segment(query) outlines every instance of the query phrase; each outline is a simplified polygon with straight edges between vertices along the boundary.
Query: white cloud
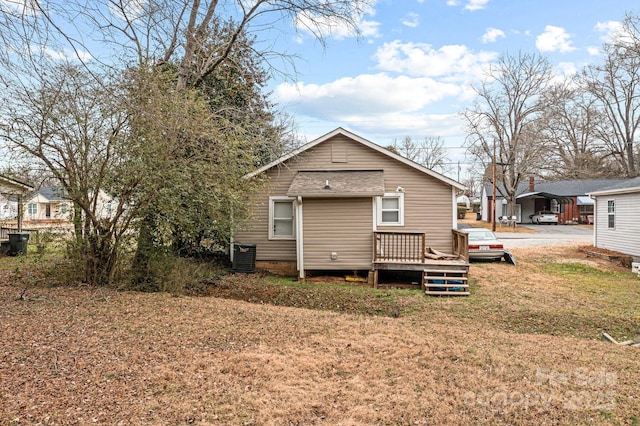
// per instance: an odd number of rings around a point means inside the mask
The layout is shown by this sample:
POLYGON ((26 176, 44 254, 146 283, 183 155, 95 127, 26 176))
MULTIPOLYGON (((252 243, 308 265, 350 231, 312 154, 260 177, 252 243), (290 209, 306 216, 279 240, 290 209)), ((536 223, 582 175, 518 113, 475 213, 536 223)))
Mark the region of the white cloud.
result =
POLYGON ((471 0, 465 5, 464 9, 472 11, 484 9, 489 1, 490 0, 471 0))
POLYGON ((415 13, 411 12, 410 11, 402 20, 402 24, 408 27, 413 28, 418 27, 419 25, 419 15, 415 13))
POLYGON ((119 2, 109 2, 109 8, 112 15, 118 19, 133 21, 142 17, 147 13, 146 9, 148 8, 148 0, 123 0, 119 2))
POLYGON ((350 37, 354 37, 359 34, 368 38, 379 37, 379 32, 380 22, 365 19, 365 16, 375 16, 375 4, 377 0, 356 0, 357 5, 353 9, 359 11, 351 17, 357 28, 353 28, 345 24, 343 20, 333 17, 311 15, 307 13, 303 12, 297 14, 294 21, 295 27, 300 31, 324 37, 330 37, 339 40, 350 37))
POLYGON ((590 56, 597 56, 600 54, 600 50, 599 47, 593 46, 589 46, 588 48, 587 46, 587 51, 590 56))
POLYGON ((402 73, 415 76, 440 77, 449 81, 467 81, 475 79, 482 74, 482 69, 489 63, 497 58, 498 54, 494 52, 486 52, 474 53, 465 46, 461 45, 447 45, 435 50, 431 45, 422 43, 401 43, 399 40, 381 45, 373 56, 377 61, 376 68, 386 71, 402 73))
POLYGON ((92 59, 92 55, 88 52, 84 51, 74 51, 71 49, 55 50, 48 47, 43 47, 39 49, 41 53, 45 55, 54 61, 67 61, 74 62, 79 61, 86 62, 92 59))
POLYGON ((570 52, 576 49, 572 45, 571 37, 564 28, 550 25, 547 25, 544 32, 536 37, 536 47, 542 52, 570 52))
POLYGON ((578 69, 574 63, 570 62, 561 62, 555 67, 557 71, 557 73, 558 73, 563 76, 570 76, 574 75, 578 73, 578 69))
POLYGON ((482 40, 483 44, 496 42, 498 38, 504 38, 506 37, 504 31, 495 28, 489 27, 483 35, 482 40))
POLYGON ((443 83, 427 77, 413 78, 406 76, 392 77, 385 73, 366 74, 355 77, 344 77, 329 83, 320 85, 299 83, 295 84, 284 83, 277 87, 274 93, 279 103, 284 104, 295 103, 302 113, 334 120, 344 120, 355 113, 368 115, 382 113, 387 111, 404 112, 411 112, 418 111, 428 105, 449 96, 456 96, 462 93, 462 89, 457 85, 449 83, 443 83))
MULTIPOLYGON (((490 0, 468 0, 464 7, 465 10, 473 11, 480 10, 484 9, 490 0)), ((446 3, 447 6, 455 7, 461 4, 461 0, 447 0, 446 3)))
POLYGON ((597 22, 595 26, 595 31, 602 33, 601 39, 605 42, 609 42, 622 31, 622 24, 617 21, 607 21, 605 22, 597 22))
POLYGON ((11 12, 16 13, 20 15, 24 15, 26 17, 34 17, 40 14, 40 10, 36 1, 34 0, 0 0, 0 6, 4 5, 10 13, 11 12))

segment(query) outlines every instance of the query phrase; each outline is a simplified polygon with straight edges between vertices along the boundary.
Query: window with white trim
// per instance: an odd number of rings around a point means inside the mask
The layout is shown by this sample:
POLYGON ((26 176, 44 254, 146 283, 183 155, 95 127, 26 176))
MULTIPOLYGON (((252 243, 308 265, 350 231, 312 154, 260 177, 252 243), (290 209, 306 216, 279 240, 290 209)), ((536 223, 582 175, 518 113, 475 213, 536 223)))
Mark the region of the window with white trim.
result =
POLYGON ((376 208, 377 222, 378 226, 404 226, 404 193, 386 193, 381 197, 377 197, 376 208))
POLYGON ((608 200, 607 202, 608 222, 608 228, 615 228, 615 200, 608 200))
POLYGON ((294 207, 294 199, 287 197, 270 197, 269 212, 269 239, 295 239, 294 207))
POLYGON ((37 203, 29 203, 27 206, 27 213, 30 215, 36 215, 37 213, 37 203))

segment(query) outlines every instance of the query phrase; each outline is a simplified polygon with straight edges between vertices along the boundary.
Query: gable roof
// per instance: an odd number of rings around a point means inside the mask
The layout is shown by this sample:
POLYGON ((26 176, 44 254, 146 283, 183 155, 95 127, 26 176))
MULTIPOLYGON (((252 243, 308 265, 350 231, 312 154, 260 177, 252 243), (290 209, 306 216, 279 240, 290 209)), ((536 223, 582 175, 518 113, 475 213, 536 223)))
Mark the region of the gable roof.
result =
POLYGON ((12 178, 0 174, 0 188, 1 192, 7 193, 9 194, 26 192, 27 191, 32 191, 34 188, 30 185, 12 178))
POLYGON ((50 186, 46 187, 42 187, 37 191, 30 195, 29 200, 30 200, 39 195, 45 198, 49 201, 68 201, 69 199, 66 191, 63 187, 59 186, 50 186))
POLYGON ((461 190, 465 189, 465 186, 456 181, 425 167, 413 161, 392 152, 383 147, 344 129, 345 128, 339 127, 332 131, 288 153, 266 165, 246 175, 245 178, 250 178, 258 175, 322 143, 338 135, 342 135, 369 148, 378 152, 415 169, 440 181, 461 190))
POLYGON ((624 180, 614 185, 609 186, 596 191, 592 191, 587 194, 595 196, 602 195, 609 195, 627 193, 640 192, 640 176, 638 177, 624 180))

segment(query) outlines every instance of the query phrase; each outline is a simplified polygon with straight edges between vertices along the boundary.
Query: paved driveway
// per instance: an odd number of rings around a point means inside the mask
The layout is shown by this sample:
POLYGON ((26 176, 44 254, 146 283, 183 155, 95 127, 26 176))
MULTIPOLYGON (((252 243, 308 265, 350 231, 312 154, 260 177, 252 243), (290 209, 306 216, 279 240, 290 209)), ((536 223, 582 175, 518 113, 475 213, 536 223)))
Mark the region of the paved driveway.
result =
POLYGON ((526 224, 521 226, 536 230, 537 233, 517 233, 501 232, 497 228, 496 236, 503 241, 505 248, 569 244, 591 244, 593 240, 593 229, 585 226, 563 225, 536 225, 526 224))

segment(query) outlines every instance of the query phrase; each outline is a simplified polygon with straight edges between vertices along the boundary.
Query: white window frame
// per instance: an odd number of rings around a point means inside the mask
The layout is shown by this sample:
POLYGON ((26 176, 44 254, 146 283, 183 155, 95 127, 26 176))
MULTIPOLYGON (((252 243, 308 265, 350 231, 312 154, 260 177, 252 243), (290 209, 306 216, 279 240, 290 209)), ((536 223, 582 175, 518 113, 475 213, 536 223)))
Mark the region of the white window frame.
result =
POLYGON ((38 204, 36 203, 28 203, 27 206, 27 214, 30 215, 37 215, 38 213, 38 204))
POLYGON ((376 219, 377 226, 404 226, 404 193, 398 192, 394 192, 390 193, 386 193, 382 196, 376 196, 376 219), (383 210, 382 207, 382 202, 383 198, 398 198, 398 217, 399 221, 391 223, 389 222, 383 222, 382 217, 383 210))
POLYGON ((607 200, 607 228, 610 229, 615 229, 615 199, 611 199, 613 200, 607 200))
POLYGON ((269 198, 269 225, 268 235, 269 240, 295 240, 296 238, 295 202, 295 198, 284 196, 273 196, 269 198), (292 225, 292 235, 275 235, 274 230, 274 224, 275 220, 282 220, 279 218, 274 218, 275 206, 275 202, 285 202, 283 201, 291 202, 292 206, 292 215, 291 219, 292 225))

